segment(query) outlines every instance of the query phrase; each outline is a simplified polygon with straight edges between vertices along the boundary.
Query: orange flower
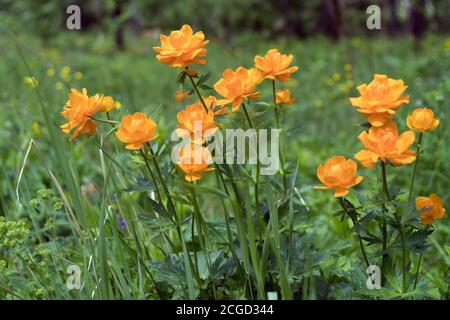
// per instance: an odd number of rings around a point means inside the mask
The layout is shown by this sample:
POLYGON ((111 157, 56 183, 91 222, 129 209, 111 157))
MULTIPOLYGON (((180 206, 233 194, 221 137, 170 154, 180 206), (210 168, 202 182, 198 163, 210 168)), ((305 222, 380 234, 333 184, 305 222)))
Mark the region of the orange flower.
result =
POLYGON ((210 153, 208 149, 200 145, 191 144, 187 145, 180 149, 179 154, 179 159, 177 163, 179 167, 185 174, 185 179, 188 181, 195 181, 201 179, 200 173, 209 172, 214 170, 214 168, 209 168, 208 165, 212 162, 212 158, 210 153))
POLYGON ((160 35, 161 47, 154 47, 153 49, 158 53, 157 58, 161 63, 170 65, 172 67, 186 67, 192 64, 206 64, 206 60, 199 59, 207 54, 207 49, 204 48, 209 42, 201 31, 197 32, 194 35, 192 29, 189 25, 183 25, 180 30, 171 31, 170 36, 160 35))
POLYGON ((295 100, 291 95, 291 93, 289 89, 283 89, 281 90, 277 90, 276 93, 276 103, 279 104, 285 104, 289 105, 294 103, 295 101, 295 100))
POLYGON ((434 219, 441 219, 444 217, 446 210, 443 206, 443 200, 435 194, 432 194, 428 197, 421 196, 416 198, 416 210, 426 209, 430 209, 423 212, 419 216, 422 224, 432 224, 434 221, 434 219))
POLYGON ((415 136, 413 131, 407 131, 400 135, 399 135, 396 124, 392 122, 388 122, 384 127, 371 127, 368 132, 365 131, 360 134, 358 138, 361 141, 365 148, 357 153, 355 157, 365 168, 373 168, 379 159, 384 162, 388 161, 395 165, 403 165, 411 163, 416 159, 415 155, 415 151, 408 149, 414 142, 415 136))
POLYGON ((242 67, 238 67, 235 72, 229 68, 224 71, 222 79, 215 83, 214 88, 219 94, 225 98, 217 101, 218 105, 225 105, 231 103, 233 112, 239 108, 245 98, 258 98, 260 93, 256 91, 256 87, 261 81, 261 74, 255 69, 246 69, 242 67))
POLYGON ((214 120, 214 112, 208 108, 208 112, 207 112, 200 101, 195 103, 187 106, 185 109, 178 112, 177 117, 179 124, 176 130, 177 136, 185 138, 190 136, 191 142, 201 144, 205 142, 205 138, 213 134, 218 128, 214 120))
POLYGON ((314 189, 333 189, 335 193, 335 197, 341 197, 346 195, 349 193, 348 189, 360 183, 364 177, 360 176, 356 176, 357 172, 357 165, 355 161, 346 158, 342 156, 333 156, 326 161, 324 166, 321 163, 317 169, 317 175, 319 179, 324 185, 322 186, 315 186, 314 189))
POLYGON ((125 115, 122 119, 122 121, 117 130, 116 135, 119 140, 127 144, 125 149, 136 150, 144 147, 144 143, 150 141, 154 139, 158 136, 156 133, 157 127, 156 123, 151 119, 147 117, 143 112, 137 112, 132 115, 125 115))
POLYGON ((189 97, 189 95, 188 91, 176 91, 175 96, 175 98, 176 102, 180 103, 182 102, 189 97))
POLYGON ((106 112, 110 111, 115 108, 115 103, 112 97, 110 96, 100 96, 97 94, 96 96, 98 100, 99 107, 99 111, 106 112))
POLYGON ((289 67, 293 60, 293 55, 286 55, 282 54, 276 49, 269 49, 264 57, 257 55, 254 59, 255 67, 260 70, 264 79, 278 80, 283 82, 289 80, 292 73, 298 70, 298 67, 295 66, 289 67))
POLYGON ((407 88, 402 80, 396 80, 389 78, 385 75, 375 74, 371 83, 367 84, 363 84, 357 87, 361 97, 354 98, 350 98, 350 102, 353 106, 357 107, 359 112, 363 113, 367 118, 369 123, 373 126, 380 127, 387 123, 392 116, 395 115, 397 109, 404 103, 409 103, 409 96, 401 96, 407 88))
POLYGON ((94 115, 99 110, 98 97, 89 97, 87 94, 87 90, 83 88, 82 92, 75 89, 72 89, 68 100, 61 114, 68 122, 60 126, 60 127, 65 134, 69 134, 71 130, 75 129, 70 139, 70 140, 74 140, 78 135, 83 134, 90 136, 96 131, 96 124, 90 117, 94 115))
POLYGON ((413 111, 412 115, 408 115, 407 120, 407 126, 412 130, 419 132, 425 132, 433 130, 439 126, 439 120, 434 118, 434 113, 432 109, 426 108, 417 108, 413 111))

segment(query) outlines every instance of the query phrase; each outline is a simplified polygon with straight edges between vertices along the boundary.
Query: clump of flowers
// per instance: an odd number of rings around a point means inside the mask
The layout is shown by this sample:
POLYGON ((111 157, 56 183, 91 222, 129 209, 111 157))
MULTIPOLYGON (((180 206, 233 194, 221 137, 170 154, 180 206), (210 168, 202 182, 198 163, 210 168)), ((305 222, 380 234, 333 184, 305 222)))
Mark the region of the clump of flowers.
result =
MULTIPOLYGON (((403 216, 407 214, 401 204, 401 193, 396 186, 389 189, 387 172, 388 166, 399 167, 414 163, 409 191, 408 202, 414 193, 414 184, 423 136, 424 133, 436 129, 440 123, 431 109, 423 108, 417 108, 406 119, 407 125, 411 130, 402 133, 398 132, 395 115, 400 106, 409 102, 409 96, 403 95, 407 87, 402 80, 394 80, 385 75, 376 74, 371 83, 358 86, 360 97, 350 99, 350 103, 357 108, 368 120, 368 128, 357 137, 365 148, 355 154, 355 158, 366 168, 373 168, 378 164, 381 168, 381 187, 375 198, 380 199, 382 205, 365 207, 366 203, 363 197, 358 197, 359 205, 355 206, 349 199, 343 197, 349 195, 348 188, 360 182, 356 177, 356 164, 348 165, 344 157, 334 157, 318 167, 317 177, 325 184, 318 189, 333 189, 343 210, 343 215, 351 218, 358 236, 362 254, 368 267, 374 258, 367 254, 364 244, 364 240, 372 245, 381 244, 381 252, 377 255, 381 256, 380 266, 382 274, 382 285, 385 285, 387 269, 386 264, 388 259, 395 259, 395 249, 401 248, 402 294, 406 293, 410 285, 407 280, 412 278, 408 273, 408 249, 407 242, 409 238, 414 237, 417 250, 420 254, 417 271, 413 281, 416 288, 422 254, 430 229, 421 230, 414 219, 409 219, 403 216), (368 229, 363 221, 369 218, 378 222, 381 234, 374 234, 368 229), (414 130, 420 134, 416 150, 411 149, 416 140, 414 130), (398 238, 393 238, 391 229, 398 233, 398 238), (362 214, 366 214, 361 218, 357 217, 362 214)), ((417 214, 421 224, 429 226, 437 219, 441 219, 444 215, 443 200, 433 193, 428 197, 421 196, 416 198, 416 210, 424 210, 417 214)))

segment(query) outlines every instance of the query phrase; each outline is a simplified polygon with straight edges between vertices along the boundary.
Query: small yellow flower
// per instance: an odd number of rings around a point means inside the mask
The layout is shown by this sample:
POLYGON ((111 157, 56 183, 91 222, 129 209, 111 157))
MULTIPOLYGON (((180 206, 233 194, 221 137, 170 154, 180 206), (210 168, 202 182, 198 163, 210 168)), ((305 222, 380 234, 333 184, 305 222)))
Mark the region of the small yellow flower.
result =
POLYGON ((344 71, 349 72, 353 71, 352 70, 352 65, 350 63, 346 63, 345 65, 344 63, 344 71))
POLYGON ((55 83, 55 88, 58 90, 62 90, 64 87, 64 83, 63 83, 59 81, 55 83))
POLYGON ((37 87, 38 86, 38 82, 35 78, 35 77, 31 76, 33 77, 25 77, 23 78, 23 82, 24 84, 32 87, 33 88, 37 87))
POLYGON ((341 79, 341 75, 339 73, 335 73, 332 75, 332 79, 335 81, 339 81, 341 79))
POLYGON ((416 198, 416 210, 429 209, 424 212, 420 214, 421 224, 432 224, 435 219, 441 219, 444 217, 446 210, 443 206, 443 201, 438 195, 432 194, 428 197, 421 196, 416 198))
POLYGON ((115 102, 114 100, 114 108, 117 109, 121 109, 122 107, 122 106, 121 102, 116 100, 115 102))
POLYGON ((40 128, 39 122, 35 121, 32 124, 32 128, 34 135, 38 137, 42 135, 42 132, 40 128))
POLYGON ((56 72, 54 68, 52 67, 48 69, 47 70, 47 74, 49 77, 53 77, 54 76, 56 72))
POLYGON ((439 126, 439 120, 434 117, 434 113, 432 109, 426 108, 416 108, 411 115, 408 115, 407 120, 407 125, 410 129, 421 133, 433 130, 439 126))
POLYGON ((82 78, 82 73, 80 71, 76 71, 74 74, 74 78, 77 80, 83 79, 82 78))

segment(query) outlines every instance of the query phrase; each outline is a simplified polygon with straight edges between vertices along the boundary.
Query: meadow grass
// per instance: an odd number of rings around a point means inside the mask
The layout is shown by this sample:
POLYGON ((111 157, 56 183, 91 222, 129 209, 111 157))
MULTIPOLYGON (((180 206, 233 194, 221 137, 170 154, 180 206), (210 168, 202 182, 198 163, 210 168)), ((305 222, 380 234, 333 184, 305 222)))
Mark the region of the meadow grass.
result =
MULTIPOLYGON (((350 105, 348 97, 357 96, 356 85, 370 81, 374 72, 404 79, 412 102, 398 112, 398 119, 404 119, 414 106, 432 106, 441 122, 439 130, 425 139, 415 186, 416 194, 438 193, 448 204, 450 152, 446 145, 449 140, 450 46, 447 37, 429 36, 416 44, 413 39, 353 38, 335 42, 320 37, 301 41, 291 38, 265 42, 253 34, 245 34, 236 39, 231 49, 213 41, 208 48, 208 64, 195 69, 212 72, 210 84, 216 83, 225 67, 252 66, 254 56, 274 47, 294 55, 299 70, 287 85, 297 100, 283 116, 287 163, 292 169, 289 184, 293 196, 284 208, 278 208, 271 191, 275 182, 264 178, 260 186, 265 193, 266 214, 263 218, 271 223, 262 238, 270 239, 261 250, 243 245, 248 235, 251 244, 258 229, 242 230, 254 223, 252 215, 229 215, 241 205, 211 174, 192 188, 182 185, 172 194, 179 219, 174 225, 155 198, 146 165, 141 157, 120 152, 124 145, 97 135, 70 143, 57 127, 64 122, 60 115, 70 88, 83 88, 113 96, 121 104, 114 117, 137 111, 145 112, 157 121, 160 136, 167 138, 176 126, 176 113, 184 106, 175 102, 177 72, 157 62, 153 48, 157 39, 129 38, 129 50, 122 52, 114 51, 111 39, 95 34, 66 33, 46 43, 24 34, 14 35, 4 33, 0 47, 2 59, 0 66, 0 117, 1 215, 10 220, 26 220, 28 229, 21 242, 12 246, 8 254, 0 252, 0 258, 8 262, 0 271, 0 297, 8 299, 38 298, 97 299, 264 298, 267 291, 280 291, 284 298, 395 298, 401 277, 388 279, 392 287, 375 292, 365 289, 366 274, 358 243, 354 241, 351 225, 333 214, 340 208, 329 194, 311 190, 317 183, 316 166, 333 153, 351 157, 361 148, 357 138, 363 118, 350 105), (81 266, 82 288, 69 291, 66 286, 67 267, 73 264, 81 266), (195 264, 178 252, 196 251, 195 264), (197 221, 196 233, 189 228, 194 217, 197 221), (35 77, 37 85, 27 83, 26 77, 35 77), (208 234, 204 239, 200 232, 205 226, 208 234), (250 270, 257 265, 256 280, 250 270), (267 271, 267 279, 257 278, 267 271), (126 220, 126 227, 121 226, 120 219, 126 220), (189 205, 193 198, 196 204, 193 208, 189 205)), ((419 286, 406 297, 448 298, 450 255, 448 221, 447 217, 437 223, 423 258, 419 286)), ((408 189, 412 165, 391 172, 388 182, 408 189)), ((167 146, 160 140, 155 150, 163 177, 176 175, 163 151, 167 146)), ((269 117, 259 104, 246 106, 254 121, 262 127, 269 117)), ((248 210, 252 194, 239 179, 235 184, 248 210)), ((366 186, 374 186, 379 182, 376 174, 363 169, 366 186)), ((271 101, 272 88, 268 83, 262 83, 262 100, 271 101)), ((233 115, 229 123, 245 121, 242 115, 233 115)), ((366 194, 358 189, 350 198, 357 199, 366 194)), ((378 253, 369 246, 368 251, 372 260, 378 253)), ((417 255, 413 255, 411 269, 417 268, 417 255)), ((404 121, 400 126, 401 132, 407 128, 404 121)))

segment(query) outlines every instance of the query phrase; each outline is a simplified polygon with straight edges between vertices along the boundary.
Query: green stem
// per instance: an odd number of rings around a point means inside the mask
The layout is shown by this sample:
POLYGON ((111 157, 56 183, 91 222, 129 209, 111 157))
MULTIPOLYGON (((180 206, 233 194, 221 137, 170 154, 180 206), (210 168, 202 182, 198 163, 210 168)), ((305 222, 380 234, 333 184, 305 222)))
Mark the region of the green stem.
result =
MULTIPOLYGON (((152 160, 157 172, 160 181, 166 194, 169 203, 173 211, 173 216, 175 220, 175 224, 178 235, 182 244, 183 252, 185 255, 186 272, 188 287, 189 287, 190 299, 193 299, 194 290, 192 284, 192 280, 189 274, 194 267, 191 257, 187 249, 186 243, 183 236, 180 223, 173 200, 163 176, 155 155, 151 146, 148 142, 146 144, 152 156, 152 160)), ((201 280, 198 271, 194 273, 198 287, 201 288, 201 280)))
POLYGON ((199 207, 195 190, 191 185, 190 189, 192 196, 194 207, 193 224, 195 220, 195 225, 199 236, 198 236, 202 250, 204 253, 207 266, 215 299, 217 299, 217 297, 213 275, 212 270, 210 257, 209 250, 206 246, 206 239, 205 234, 202 223, 203 218, 201 216, 199 207), (194 218, 195 215, 195 219, 194 218))
POLYGON ((365 262, 368 268, 370 265, 370 263, 367 257, 367 255, 363 244, 362 239, 359 233, 357 232, 356 228, 357 220, 352 217, 354 216, 349 214, 345 205, 345 203, 342 197, 339 197, 338 199, 341 206, 346 214, 346 215, 350 217, 352 221, 359 240, 361 251, 365 262))
POLYGON ((208 107, 207 107, 205 102, 204 101, 203 97, 200 93, 198 88, 194 80, 191 75, 190 76, 188 72, 187 74, 188 68, 186 68, 186 73, 191 82, 192 86, 203 106, 206 112, 208 112, 210 111, 208 107))
MULTIPOLYGON (((280 141, 279 156, 281 164, 282 173, 283 179, 284 194, 284 198, 286 198, 288 189, 288 185, 287 176, 285 172, 285 163, 283 150, 281 141, 281 137, 280 136, 280 141)), ((278 106, 276 102, 276 89, 275 80, 272 80, 272 88, 273 100, 275 117, 276 121, 277 129, 280 129, 280 114, 278 106)))
POLYGON ((413 288, 415 291, 418 282, 418 278, 421 265, 422 257, 422 253, 420 253, 418 261, 418 264, 415 276, 414 284, 413 288))
POLYGON ((110 124, 117 125, 119 122, 111 120, 101 119, 90 116, 92 117, 89 118, 97 122, 107 123, 110 124))
MULTIPOLYGON (((383 239, 382 248, 383 249, 381 267, 382 277, 381 281, 383 287, 385 284, 385 277, 384 273, 385 269, 385 265, 387 257, 386 251, 387 247, 387 226, 385 217, 383 215, 382 224, 382 235, 383 239)), ((390 197, 388 188, 387 184, 386 167, 385 162, 381 160, 382 175, 383 185, 383 189, 388 201, 390 201, 390 197)))
MULTIPOLYGON (((255 130, 257 141, 257 155, 256 172, 256 176, 254 189, 255 197, 255 205, 256 209, 255 212, 255 216, 257 221, 258 231, 258 235, 261 242, 262 240, 262 220, 260 214, 260 208, 259 187, 260 171, 259 150, 259 146, 258 135, 255 130)), ((246 117, 249 124, 250 128, 255 129, 252 122, 248 112, 244 103, 242 103, 242 107, 244 111, 246 117)))
POLYGON ((422 131, 419 136, 418 145, 417 143, 416 160, 414 165, 413 172, 410 187, 408 199, 408 203, 410 201, 412 196, 415 179, 417 168, 419 160, 420 153, 423 135, 422 131))

